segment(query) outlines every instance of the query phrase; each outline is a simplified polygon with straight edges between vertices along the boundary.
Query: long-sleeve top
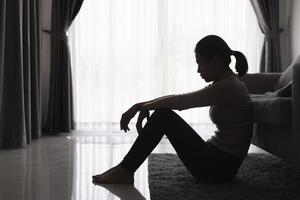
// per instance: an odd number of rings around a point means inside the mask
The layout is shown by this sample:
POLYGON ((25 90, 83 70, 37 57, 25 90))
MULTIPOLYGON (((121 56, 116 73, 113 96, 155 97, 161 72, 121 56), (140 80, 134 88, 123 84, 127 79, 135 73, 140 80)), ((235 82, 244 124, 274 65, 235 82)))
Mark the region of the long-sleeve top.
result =
MULTIPOLYGON (((154 107, 166 107, 177 110, 183 110, 198 107, 210 106, 209 114, 212 122, 216 124, 217 129, 214 135, 206 141, 208 142, 221 150, 235 157, 242 158, 246 156, 251 142, 253 125, 252 110, 252 105, 248 90, 244 83, 234 76, 229 78, 217 81, 209 85, 202 89, 188 93, 171 95, 156 99, 157 103, 154 107)), ((155 99, 151 104, 156 104, 155 99)))

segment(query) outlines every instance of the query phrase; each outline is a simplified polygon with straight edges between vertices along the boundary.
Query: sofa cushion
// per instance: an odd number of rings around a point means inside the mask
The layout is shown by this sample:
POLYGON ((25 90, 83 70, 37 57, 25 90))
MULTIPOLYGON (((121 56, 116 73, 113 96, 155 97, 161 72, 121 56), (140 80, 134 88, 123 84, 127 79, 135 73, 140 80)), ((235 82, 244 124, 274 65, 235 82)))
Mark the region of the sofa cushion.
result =
POLYGON ((259 122, 266 124, 284 126, 291 126, 292 104, 292 98, 290 97, 271 97, 264 95, 251 95, 251 99, 253 103, 253 113, 254 121, 259 122))
POLYGON ((290 83, 288 82, 291 82, 293 78, 293 70, 295 65, 298 64, 299 66, 300 62, 300 54, 290 65, 281 75, 277 81, 277 82, 274 86, 274 91, 278 90, 279 89, 284 87, 290 83))
POLYGON ((268 92, 264 93, 266 96, 271 97, 292 97, 292 81, 288 83, 288 85, 273 92, 268 92))

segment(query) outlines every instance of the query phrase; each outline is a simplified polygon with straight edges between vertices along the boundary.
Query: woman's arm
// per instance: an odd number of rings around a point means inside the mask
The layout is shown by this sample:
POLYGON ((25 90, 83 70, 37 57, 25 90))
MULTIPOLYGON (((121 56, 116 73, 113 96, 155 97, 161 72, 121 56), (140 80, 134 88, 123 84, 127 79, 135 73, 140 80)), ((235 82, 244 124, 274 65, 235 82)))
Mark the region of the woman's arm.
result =
POLYGON ((167 95, 169 96, 165 96, 154 99, 149 101, 137 103, 132 106, 129 110, 122 114, 120 122, 120 129, 125 131, 126 132, 130 130, 128 126, 130 120, 134 117, 136 113, 140 111, 140 112, 136 126, 139 133, 141 132, 142 128, 142 123, 143 119, 149 116, 149 110, 153 110, 159 108, 168 108, 175 109, 176 107, 177 106, 173 105, 177 95, 167 95))
POLYGON ((187 93, 182 94, 178 94, 163 96, 153 100, 140 104, 139 110, 154 110, 160 108, 167 108, 175 110, 183 110, 192 108, 201 107, 219 104, 225 104, 232 103, 235 99, 237 89, 235 84, 230 80, 225 80, 214 84, 212 84, 202 89, 195 91, 187 93))
POLYGON ((134 105, 135 107, 138 111, 145 110, 155 110, 159 108, 163 108, 178 109, 178 95, 172 94, 174 95, 168 95, 157 98, 149 101, 143 102, 138 103, 134 105))

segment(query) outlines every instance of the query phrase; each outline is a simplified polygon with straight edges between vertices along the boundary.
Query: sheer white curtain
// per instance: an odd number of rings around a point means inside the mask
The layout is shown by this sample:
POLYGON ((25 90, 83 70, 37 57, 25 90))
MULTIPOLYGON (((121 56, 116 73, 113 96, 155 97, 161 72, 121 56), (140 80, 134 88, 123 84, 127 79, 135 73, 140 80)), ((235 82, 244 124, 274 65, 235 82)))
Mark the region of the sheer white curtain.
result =
MULTIPOLYGON (((136 102, 152 99, 163 95, 188 92, 202 88, 207 85, 196 72, 197 68, 193 52, 196 43, 203 37, 209 34, 216 34, 222 37, 232 49, 242 51, 248 59, 250 72, 258 71, 261 46, 263 37, 259 28, 252 8, 248 0, 126 0, 85 0, 80 13, 69 31, 72 60, 75 100, 75 120, 78 129, 104 129, 117 130, 121 114, 136 102)), ((178 112, 190 124, 211 125, 208 114, 208 108, 198 108, 189 110, 178 112)))

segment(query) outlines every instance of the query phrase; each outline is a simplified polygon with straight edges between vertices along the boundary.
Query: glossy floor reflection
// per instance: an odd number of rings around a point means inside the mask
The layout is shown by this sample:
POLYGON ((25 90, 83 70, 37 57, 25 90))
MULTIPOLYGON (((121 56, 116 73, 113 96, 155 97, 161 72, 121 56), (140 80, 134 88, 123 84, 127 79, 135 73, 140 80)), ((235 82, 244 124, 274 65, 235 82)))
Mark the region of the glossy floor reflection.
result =
MULTIPOLYGON (((92 182, 92 175, 100 173, 119 163, 130 147, 136 137, 136 134, 113 133, 72 133, 74 134, 51 137, 44 137, 41 139, 35 140, 25 148, 0 151, 0 199, 15 200, 65 200, 70 199, 74 200, 123 199, 149 199, 147 161, 144 162, 135 175, 135 186, 122 186, 112 187, 108 185, 94 185, 92 182)), ((158 152, 174 152, 166 139, 164 139, 155 151, 158 152)))
MULTIPOLYGON (((0 150, 0 199, 3 200, 98 200, 128 199, 133 200, 149 199, 147 159, 138 170, 135 175, 135 182, 134 186, 122 185, 96 185, 92 183, 92 175, 100 173, 119 163, 127 152, 136 137, 136 134, 112 133, 91 133, 75 132, 74 134, 49 137, 44 137, 38 140, 35 140, 24 149, 0 150)), ((164 138, 154 152, 159 153, 175 153, 172 147, 166 138, 164 138)), ((252 146, 252 150, 257 150, 252 146)), ((204 138, 210 136, 206 135, 204 138)))

